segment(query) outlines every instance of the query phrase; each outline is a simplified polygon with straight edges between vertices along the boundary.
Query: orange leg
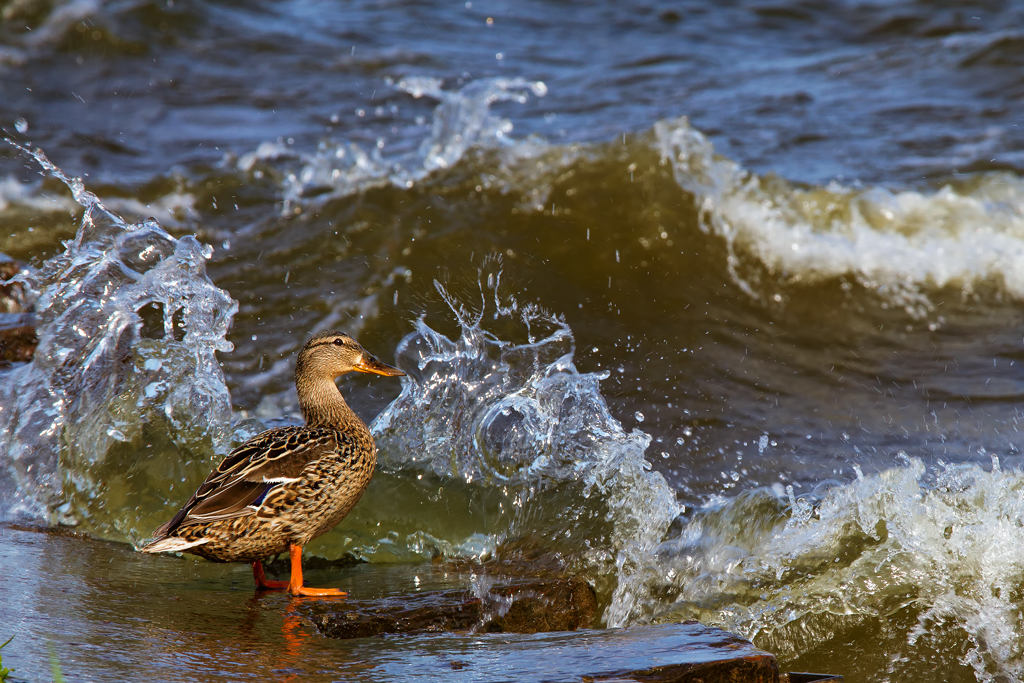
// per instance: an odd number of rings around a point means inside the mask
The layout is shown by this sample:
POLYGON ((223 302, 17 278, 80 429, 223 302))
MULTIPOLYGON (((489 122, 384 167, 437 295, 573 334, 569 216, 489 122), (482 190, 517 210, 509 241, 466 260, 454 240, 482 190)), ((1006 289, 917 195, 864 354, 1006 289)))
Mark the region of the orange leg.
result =
POLYGON ((284 589, 289 587, 289 582, 283 581, 270 580, 266 578, 261 560, 258 560, 252 563, 253 576, 255 580, 257 590, 263 590, 284 589))
POLYGON ((328 589, 310 588, 304 587, 301 562, 302 547, 291 543, 290 548, 291 569, 290 580, 288 587, 289 593, 295 596, 322 597, 346 597, 348 593, 339 589, 327 588, 328 589))

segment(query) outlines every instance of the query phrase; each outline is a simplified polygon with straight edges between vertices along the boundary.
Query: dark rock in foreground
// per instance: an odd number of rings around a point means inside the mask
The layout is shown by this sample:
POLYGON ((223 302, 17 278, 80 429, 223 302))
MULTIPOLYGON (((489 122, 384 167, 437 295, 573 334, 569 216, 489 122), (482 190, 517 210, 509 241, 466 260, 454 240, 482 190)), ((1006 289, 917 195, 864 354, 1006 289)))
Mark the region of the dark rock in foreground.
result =
POLYGON ((302 611, 325 636, 342 639, 367 637, 384 634, 452 632, 468 631, 491 633, 534 633, 552 631, 568 631, 595 626, 597 615, 597 600, 593 590, 586 581, 576 577, 547 579, 521 580, 493 585, 479 595, 470 590, 442 590, 370 600, 324 601, 304 606, 302 611))
MULTIPOLYGON (((695 623, 529 634, 422 635, 393 640, 384 646, 392 650, 391 656, 414 661, 420 673, 434 675, 436 680, 465 680, 609 683, 630 681, 646 683, 779 683, 780 677, 777 662, 773 656, 756 648, 746 640, 716 628, 708 628, 695 623)), ((800 678, 801 683, 816 679, 800 678)))
MULTIPOLYGON (((591 682, 634 681, 646 683, 778 683, 780 677, 777 662, 771 654, 757 649, 748 641, 717 628, 709 628, 694 622, 685 623, 579 632, 575 634, 554 633, 533 636, 528 646, 536 652, 532 656, 549 662, 548 673, 543 673, 534 680, 549 681, 580 681, 591 682), (571 662, 576 672, 567 676, 560 662, 571 662)), ((522 654, 527 643, 519 641, 509 648, 509 658, 522 654)), ((494 671, 501 671, 503 662, 494 662, 494 671)))
POLYGON ((585 579, 565 573, 565 568, 543 556, 540 562, 494 562, 485 566, 450 562, 415 566, 415 591, 401 589, 401 569, 393 569, 397 591, 375 599, 313 600, 296 602, 293 608, 329 638, 351 639, 390 635, 404 636, 386 641, 392 657, 416 659, 416 666, 437 673, 437 680, 565 681, 603 683, 631 681, 649 683, 802 683, 842 681, 840 677, 816 674, 780 674, 775 658, 737 635, 693 622, 599 630, 599 606, 593 589, 585 579), (420 590, 421 581, 434 589, 420 590))

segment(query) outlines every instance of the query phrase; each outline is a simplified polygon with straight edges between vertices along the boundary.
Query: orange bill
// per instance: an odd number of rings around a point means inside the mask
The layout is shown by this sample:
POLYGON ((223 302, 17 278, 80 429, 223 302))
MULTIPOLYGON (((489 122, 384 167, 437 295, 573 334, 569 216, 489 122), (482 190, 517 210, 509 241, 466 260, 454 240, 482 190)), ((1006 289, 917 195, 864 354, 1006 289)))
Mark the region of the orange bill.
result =
POLYGON ((386 376, 404 376, 406 373, 397 368, 393 367, 382 362, 369 354, 365 354, 361 360, 354 365, 354 370, 362 372, 371 373, 386 376))

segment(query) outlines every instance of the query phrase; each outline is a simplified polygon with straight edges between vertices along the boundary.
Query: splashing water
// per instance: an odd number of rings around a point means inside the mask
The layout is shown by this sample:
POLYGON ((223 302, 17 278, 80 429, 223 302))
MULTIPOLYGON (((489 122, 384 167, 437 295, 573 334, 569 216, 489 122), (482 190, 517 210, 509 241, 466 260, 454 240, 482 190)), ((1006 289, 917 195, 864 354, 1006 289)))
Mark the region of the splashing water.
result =
POLYGON ((32 518, 79 525, 100 535, 137 537, 137 521, 124 504, 125 478, 134 475, 164 479, 164 491, 181 479, 180 464, 172 461, 154 445, 164 439, 182 458, 227 448, 232 405, 215 352, 233 348, 224 338, 238 305, 205 276, 205 263, 212 253, 190 236, 174 239, 152 218, 132 225, 113 213, 76 178, 67 177, 40 152, 25 149, 46 171, 66 184, 85 211, 75 238, 65 243, 65 250, 22 279, 35 292, 39 342, 33 362, 6 371, 0 397, 0 518, 32 518))
POLYGON ((456 91, 443 90, 440 78, 410 77, 390 84, 416 98, 427 97, 437 100, 430 134, 414 152, 385 155, 382 141, 368 151, 354 142, 322 142, 314 155, 297 151, 281 141, 263 143, 254 151, 239 158, 235 167, 244 172, 263 173, 259 167, 271 162, 285 166, 281 171, 285 214, 289 213, 294 203, 319 202, 389 184, 401 188, 409 188, 436 171, 452 168, 470 152, 505 151, 501 164, 505 172, 481 178, 481 187, 489 187, 497 183, 504 192, 514 187, 530 188, 535 196, 532 202, 542 207, 546 199, 544 192, 533 192, 551 182, 528 164, 520 163, 551 152, 550 146, 538 139, 517 142, 511 135, 513 123, 490 113, 490 105, 500 101, 525 102, 530 94, 542 98, 547 92, 546 84, 522 79, 490 78, 473 81, 456 91))
POLYGON ((454 341, 436 332, 419 319, 413 332, 398 345, 398 363, 408 374, 401 394, 373 423, 383 466, 391 470, 422 471, 508 492, 514 501, 506 537, 542 536, 548 548, 577 553, 582 562, 614 586, 606 616, 609 625, 620 625, 629 610, 628 603, 642 598, 644 587, 633 583, 633 572, 641 558, 653 552, 678 510, 671 489, 643 457, 651 438, 638 431, 627 433, 610 413, 598 387, 607 374, 579 373, 573 364, 574 340, 566 322, 531 305, 521 307, 513 300, 501 300, 500 272, 480 279, 481 309, 473 313, 457 303, 441 285, 437 285, 458 319, 462 336, 454 341), (517 319, 526 327, 528 341, 518 344, 500 339, 480 327, 487 305, 494 305, 494 319, 517 319))
POLYGON ((646 575, 648 594, 661 595, 662 603, 635 603, 647 610, 632 613, 631 621, 697 619, 739 632, 782 657, 795 657, 830 639, 849 644, 857 631, 872 623, 906 623, 905 627, 890 626, 892 643, 877 644, 877 651, 893 653, 888 673, 900 681, 902 666, 920 665, 919 645, 934 648, 972 668, 979 681, 1020 680, 1024 673, 1024 651, 1018 635, 1024 626, 1019 606, 1020 587, 1024 582, 1024 474, 1002 471, 995 457, 991 473, 974 464, 952 465, 930 474, 920 460, 901 456, 906 464, 869 476, 861 474, 851 484, 822 486, 812 494, 795 499, 791 490, 753 489, 734 498, 709 501, 675 537, 660 546, 640 573, 646 575))

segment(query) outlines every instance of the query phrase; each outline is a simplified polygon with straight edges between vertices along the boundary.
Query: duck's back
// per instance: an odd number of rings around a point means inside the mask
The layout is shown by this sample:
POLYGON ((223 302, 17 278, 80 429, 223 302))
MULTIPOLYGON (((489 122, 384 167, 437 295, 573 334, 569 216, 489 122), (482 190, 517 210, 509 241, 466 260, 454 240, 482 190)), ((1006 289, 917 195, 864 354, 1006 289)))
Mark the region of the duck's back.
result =
POLYGON ((320 456, 307 462, 294 482, 286 483, 268 494, 257 516, 269 519, 288 517, 292 528, 293 543, 303 545, 337 525, 358 501, 370 482, 376 463, 376 447, 368 430, 362 425, 362 430, 331 427, 317 427, 320 456))
POLYGON ((179 550, 222 561, 254 560, 285 551, 290 544, 303 545, 337 525, 357 502, 368 485, 376 463, 376 449, 368 428, 359 423, 274 428, 261 433, 233 450, 211 474, 175 517, 156 531, 156 540, 145 549, 150 551, 179 550), (174 548, 162 546, 173 544, 177 540, 182 541, 174 548))

